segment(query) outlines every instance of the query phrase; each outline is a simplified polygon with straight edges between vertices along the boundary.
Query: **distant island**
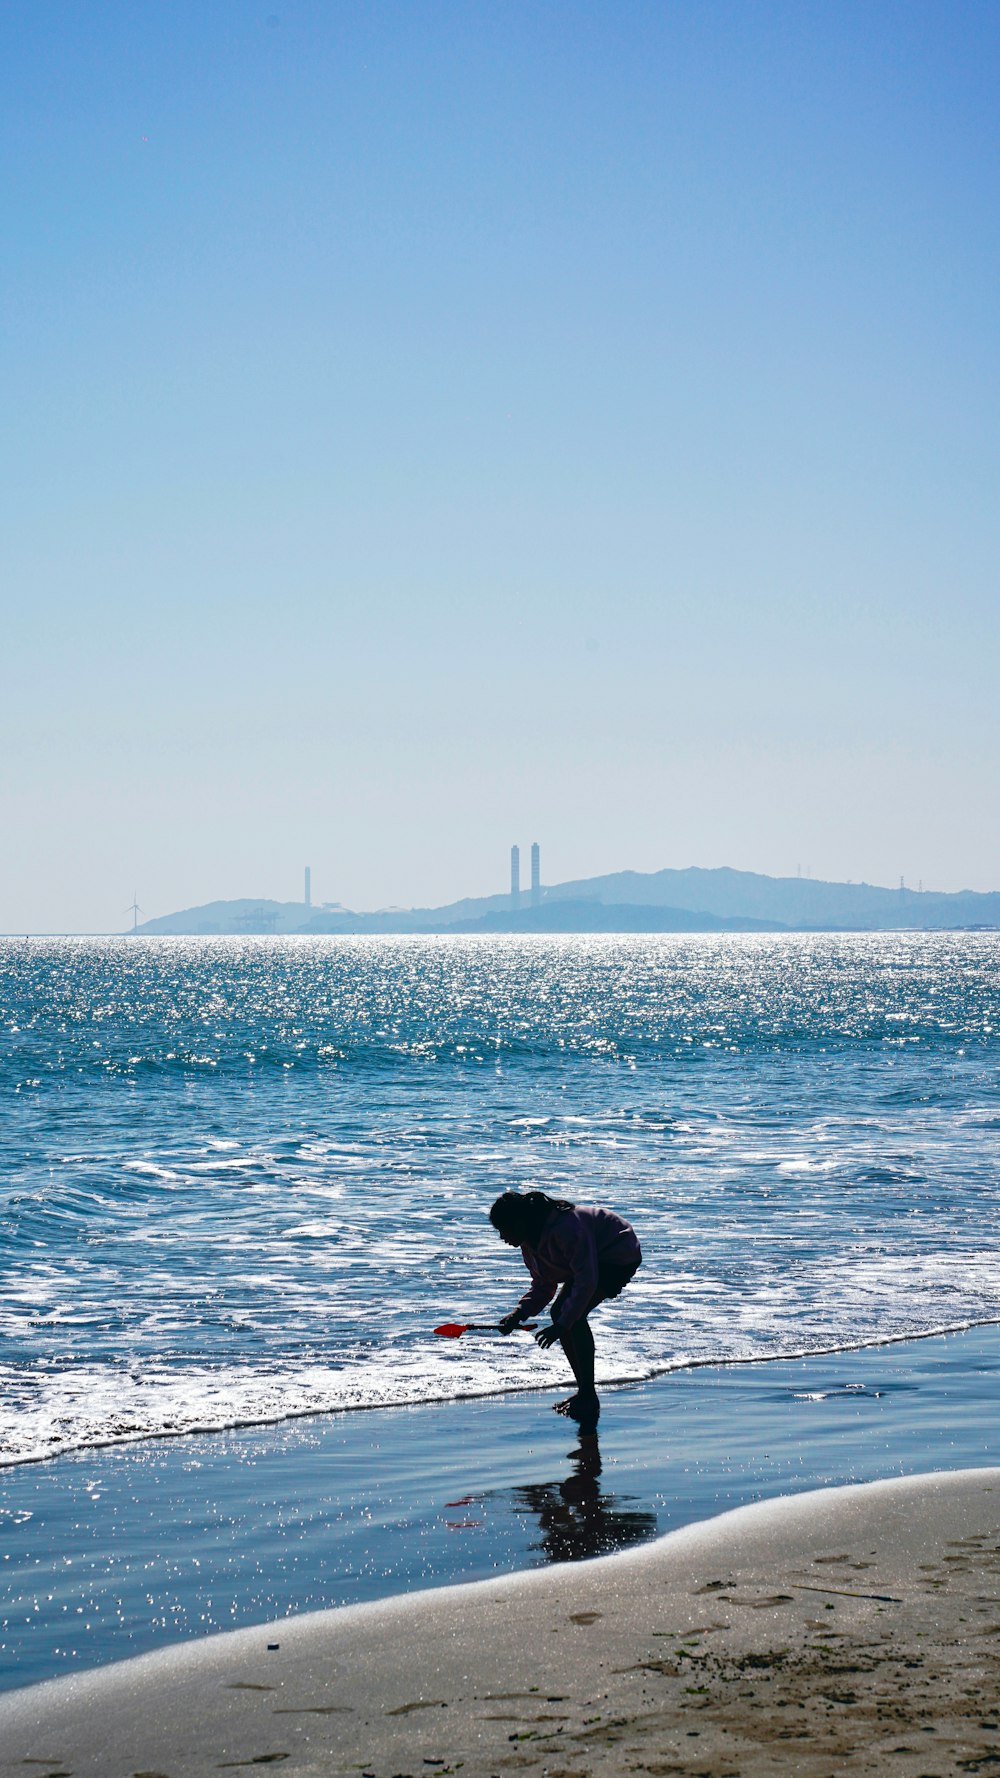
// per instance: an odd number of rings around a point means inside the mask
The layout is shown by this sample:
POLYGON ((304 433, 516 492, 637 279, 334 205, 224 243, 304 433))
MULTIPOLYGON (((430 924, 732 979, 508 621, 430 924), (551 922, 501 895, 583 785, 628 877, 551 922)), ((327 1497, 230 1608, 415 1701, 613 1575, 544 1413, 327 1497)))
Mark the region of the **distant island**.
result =
POLYGON ((1000 930, 1000 892, 940 892, 770 876, 724 868, 693 868, 645 873, 626 871, 539 888, 533 901, 525 891, 515 903, 511 893, 462 900, 440 907, 357 912, 336 906, 314 907, 305 902, 280 902, 263 898, 214 902, 143 922, 134 929, 138 935, 306 935, 532 933, 808 932, 918 930, 1000 930))

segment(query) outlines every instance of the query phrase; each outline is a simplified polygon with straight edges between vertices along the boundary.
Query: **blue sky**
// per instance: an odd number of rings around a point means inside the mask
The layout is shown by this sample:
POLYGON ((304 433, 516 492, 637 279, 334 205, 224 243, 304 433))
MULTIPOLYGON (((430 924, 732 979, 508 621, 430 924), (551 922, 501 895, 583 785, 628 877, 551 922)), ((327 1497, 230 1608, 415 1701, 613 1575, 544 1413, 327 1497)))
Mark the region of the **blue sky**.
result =
POLYGON ((12 0, 0 14, 4 557, 2 929, 115 928, 134 888, 149 914, 227 895, 294 897, 311 862, 315 897, 359 906, 426 903, 503 887, 509 844, 541 841, 545 879, 691 863, 957 888, 1000 886, 996 727, 1000 10, 990 4, 780 3, 339 4, 320 0, 12 0))

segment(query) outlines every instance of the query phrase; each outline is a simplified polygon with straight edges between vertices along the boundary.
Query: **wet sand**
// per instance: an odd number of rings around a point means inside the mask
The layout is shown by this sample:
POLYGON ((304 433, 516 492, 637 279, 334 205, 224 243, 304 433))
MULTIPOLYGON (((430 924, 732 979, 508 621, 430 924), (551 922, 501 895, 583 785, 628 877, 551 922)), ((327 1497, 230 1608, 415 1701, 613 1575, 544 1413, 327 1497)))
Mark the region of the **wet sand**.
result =
POLYGON ((753 1778, 785 1773, 812 1778, 867 1772, 919 1778, 1000 1768, 1000 1468, 943 1473, 805 1493, 740 1508, 623 1554, 314 1614, 186 1644, 0 1697, 0 1778, 63 1773, 78 1778, 202 1778, 205 1773, 279 1768, 288 1775, 363 1774, 379 1778, 457 1773, 476 1778, 513 1771, 564 1778, 635 1772, 753 1778))

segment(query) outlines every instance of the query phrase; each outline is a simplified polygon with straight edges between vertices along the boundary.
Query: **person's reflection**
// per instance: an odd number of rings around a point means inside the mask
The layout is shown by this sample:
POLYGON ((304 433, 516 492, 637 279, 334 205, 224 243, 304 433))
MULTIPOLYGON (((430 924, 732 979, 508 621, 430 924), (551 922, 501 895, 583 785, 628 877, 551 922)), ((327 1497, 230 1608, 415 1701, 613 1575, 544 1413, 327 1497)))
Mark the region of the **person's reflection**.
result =
POLYGON ((533 1545, 551 1562, 577 1561, 609 1553, 655 1537, 657 1527, 656 1514, 626 1504, 627 1497, 603 1494, 599 1479, 602 1467, 598 1441, 596 1436, 582 1438, 577 1448, 570 1453, 573 1465, 571 1472, 561 1483, 531 1484, 513 1490, 514 1511, 537 1516, 541 1532, 541 1541, 533 1545))

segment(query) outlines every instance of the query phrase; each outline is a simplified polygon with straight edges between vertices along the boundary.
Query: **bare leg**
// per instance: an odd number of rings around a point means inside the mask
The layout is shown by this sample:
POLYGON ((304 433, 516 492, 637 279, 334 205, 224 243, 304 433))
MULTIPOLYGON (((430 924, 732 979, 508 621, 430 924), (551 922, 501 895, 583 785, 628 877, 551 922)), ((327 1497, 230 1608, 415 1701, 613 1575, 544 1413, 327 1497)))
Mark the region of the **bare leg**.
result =
POLYGON ((587 1318, 578 1321, 560 1337, 560 1342, 567 1357, 582 1394, 593 1394, 595 1390, 595 1348, 593 1336, 587 1318))
POLYGON ((582 1432, 591 1432, 595 1430, 600 1411, 595 1385, 595 1346, 588 1320, 584 1317, 559 1338, 578 1385, 578 1395, 564 1404, 559 1404, 561 1410, 580 1424, 582 1432))

